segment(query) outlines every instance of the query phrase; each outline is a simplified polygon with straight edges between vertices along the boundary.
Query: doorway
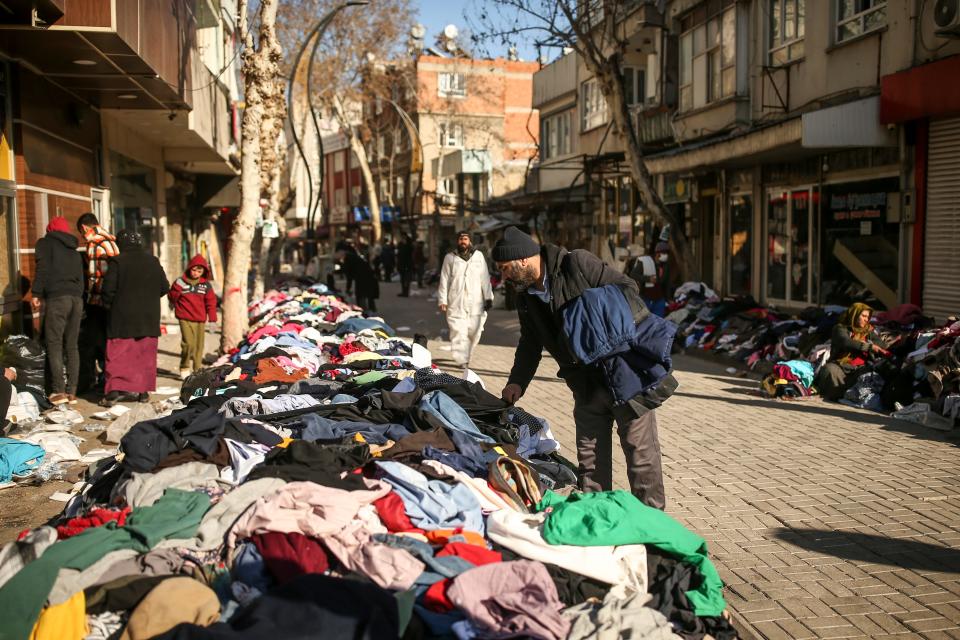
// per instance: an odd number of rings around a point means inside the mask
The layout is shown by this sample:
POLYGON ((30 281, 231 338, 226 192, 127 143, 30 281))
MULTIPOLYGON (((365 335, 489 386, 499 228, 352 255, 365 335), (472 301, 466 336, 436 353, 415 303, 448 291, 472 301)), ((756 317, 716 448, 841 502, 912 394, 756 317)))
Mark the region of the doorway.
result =
POLYGON ((787 188, 773 188, 768 190, 765 216, 766 226, 767 248, 765 265, 766 293, 767 300, 788 305, 809 304, 812 299, 812 287, 811 266, 813 262, 813 224, 815 209, 819 201, 819 191, 813 186, 787 188))

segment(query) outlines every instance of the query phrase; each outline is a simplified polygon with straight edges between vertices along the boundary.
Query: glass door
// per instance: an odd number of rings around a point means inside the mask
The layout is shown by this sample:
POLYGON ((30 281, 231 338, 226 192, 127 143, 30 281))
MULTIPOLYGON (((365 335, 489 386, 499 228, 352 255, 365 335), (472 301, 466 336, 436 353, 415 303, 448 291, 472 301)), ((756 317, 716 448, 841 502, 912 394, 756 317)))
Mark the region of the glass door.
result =
POLYGON ((812 238, 813 210, 818 198, 818 193, 812 186, 796 189, 773 189, 768 192, 766 223, 767 240, 766 279, 766 295, 770 301, 788 303, 809 303, 811 299, 812 238))
POLYGON ((750 294, 752 290, 751 268, 752 260, 752 230, 753 212, 752 199, 749 194, 732 195, 730 202, 729 214, 728 265, 728 290, 735 295, 743 295, 750 294))

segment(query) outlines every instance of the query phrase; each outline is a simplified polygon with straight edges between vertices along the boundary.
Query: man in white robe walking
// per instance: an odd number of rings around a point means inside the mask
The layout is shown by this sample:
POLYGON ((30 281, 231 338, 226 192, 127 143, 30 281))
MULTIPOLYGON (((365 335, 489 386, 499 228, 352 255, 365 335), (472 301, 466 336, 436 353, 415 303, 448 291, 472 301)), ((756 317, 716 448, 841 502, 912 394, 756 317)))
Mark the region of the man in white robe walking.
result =
POLYGON ((487 314, 493 303, 493 296, 488 269, 484 256, 473 248, 469 232, 463 231, 458 234, 456 249, 445 256, 442 265, 438 293, 438 303, 440 310, 446 314, 450 337, 452 357, 457 366, 467 371, 473 349, 479 342, 487 314))

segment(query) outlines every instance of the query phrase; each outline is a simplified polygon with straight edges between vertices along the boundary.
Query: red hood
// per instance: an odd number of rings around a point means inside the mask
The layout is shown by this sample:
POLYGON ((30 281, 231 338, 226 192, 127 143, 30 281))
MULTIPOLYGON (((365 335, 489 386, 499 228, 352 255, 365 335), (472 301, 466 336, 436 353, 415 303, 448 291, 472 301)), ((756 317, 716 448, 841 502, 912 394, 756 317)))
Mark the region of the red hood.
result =
POLYGON ((210 279, 210 269, 208 263, 203 256, 198 254, 196 255, 190 260, 184 273, 185 276, 189 276, 190 269, 195 266, 202 266, 204 270, 203 278, 210 279))

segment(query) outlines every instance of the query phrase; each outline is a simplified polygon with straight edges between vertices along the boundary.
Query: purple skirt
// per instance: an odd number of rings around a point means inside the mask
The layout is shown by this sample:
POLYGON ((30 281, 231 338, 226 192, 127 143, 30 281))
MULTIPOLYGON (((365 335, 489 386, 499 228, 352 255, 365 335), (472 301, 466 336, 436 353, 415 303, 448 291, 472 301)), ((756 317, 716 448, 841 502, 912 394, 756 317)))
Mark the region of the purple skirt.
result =
POLYGON ((105 376, 105 394, 114 391, 141 393, 154 391, 156 387, 158 337, 145 337, 143 338, 115 338, 107 340, 105 376))

